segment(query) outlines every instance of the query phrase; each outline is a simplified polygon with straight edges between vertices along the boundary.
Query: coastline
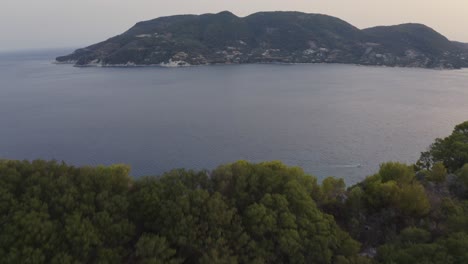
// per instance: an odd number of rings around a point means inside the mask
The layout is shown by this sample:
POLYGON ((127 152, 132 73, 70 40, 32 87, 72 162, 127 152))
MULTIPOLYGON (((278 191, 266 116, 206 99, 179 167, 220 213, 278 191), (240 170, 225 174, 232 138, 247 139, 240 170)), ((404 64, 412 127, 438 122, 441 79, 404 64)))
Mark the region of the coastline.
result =
POLYGON ((58 65, 73 65, 73 67, 82 68, 94 67, 99 68, 181 68, 194 67, 217 66, 244 65, 325 65, 329 64, 336 65, 345 65, 365 67, 392 68, 400 68, 417 69, 432 70, 441 71, 450 70, 448 71, 457 70, 461 70, 468 69, 468 67, 455 68, 443 67, 438 67, 432 68, 428 67, 408 66, 395 65, 395 66, 388 65, 368 64, 351 63, 335 62, 290 62, 292 63, 284 62, 263 62, 241 63, 213 63, 192 65, 185 62, 180 62, 183 64, 177 64, 173 62, 157 64, 137 64, 130 62, 126 64, 112 64, 92 63, 81 65, 76 64, 77 61, 60 61, 54 60, 50 63, 58 65))

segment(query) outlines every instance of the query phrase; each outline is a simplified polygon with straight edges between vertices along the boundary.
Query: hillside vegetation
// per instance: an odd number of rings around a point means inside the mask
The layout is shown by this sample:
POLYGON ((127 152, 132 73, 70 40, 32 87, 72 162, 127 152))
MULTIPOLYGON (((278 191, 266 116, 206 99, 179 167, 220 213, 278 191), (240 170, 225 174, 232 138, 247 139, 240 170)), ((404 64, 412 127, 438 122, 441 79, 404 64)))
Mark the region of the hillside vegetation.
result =
POLYGON ((148 21, 140 22, 124 33, 97 44, 76 51, 72 54, 56 58, 58 62, 70 62, 80 66, 125 66, 148 65, 177 66, 212 64, 251 63, 351 63, 355 64, 437 68, 453 68, 468 67, 468 50, 465 44, 451 41, 429 27, 419 24, 404 24, 395 26, 379 27, 361 30, 340 19, 326 15, 295 12, 259 12, 246 17, 238 17, 226 11, 217 14, 191 15, 183 15, 163 17, 148 21))
POLYGON ((468 263, 468 135, 468 122, 457 126, 451 136, 436 141, 414 166, 391 162, 382 164, 378 172, 357 185, 346 188, 343 180, 330 177, 318 183, 316 178, 295 167, 289 167, 277 161, 254 164, 244 161, 223 165, 212 171, 175 170, 158 177, 130 178, 128 166, 122 165, 103 167, 76 167, 52 161, 0 161, 0 263, 335 263, 340 264, 363 263, 468 263))

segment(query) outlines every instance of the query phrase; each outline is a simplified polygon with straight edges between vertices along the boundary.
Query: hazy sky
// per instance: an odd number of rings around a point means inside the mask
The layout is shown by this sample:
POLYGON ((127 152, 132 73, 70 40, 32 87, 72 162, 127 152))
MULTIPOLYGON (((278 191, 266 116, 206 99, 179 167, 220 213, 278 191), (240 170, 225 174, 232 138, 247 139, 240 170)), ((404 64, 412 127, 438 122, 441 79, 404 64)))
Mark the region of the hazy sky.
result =
POLYGON ((453 40, 468 42, 468 0, 190 0, 39 0, 0 0, 0 51, 37 48, 80 47, 91 44, 121 33, 139 21, 146 20, 162 16, 192 13, 190 14, 212 13, 228 10, 240 16, 244 16, 258 11, 291 10, 312 13, 321 13, 339 17, 360 28, 381 25, 388 25, 415 22, 423 23, 433 28, 453 40))

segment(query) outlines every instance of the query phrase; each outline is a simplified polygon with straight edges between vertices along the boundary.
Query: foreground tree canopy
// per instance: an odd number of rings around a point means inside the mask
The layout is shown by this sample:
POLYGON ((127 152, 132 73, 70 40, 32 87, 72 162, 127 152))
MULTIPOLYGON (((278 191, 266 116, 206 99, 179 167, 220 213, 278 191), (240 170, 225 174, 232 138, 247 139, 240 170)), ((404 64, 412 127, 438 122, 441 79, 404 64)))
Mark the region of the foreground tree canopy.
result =
POLYGON ((73 167, 62 163, 42 161, 0 161, 0 263, 340 263, 468 263, 468 174, 467 123, 458 126, 452 135, 445 139, 438 139, 415 166, 391 162, 382 164, 380 170, 357 185, 346 188, 343 180, 330 177, 318 183, 315 177, 306 174, 299 168, 286 166, 278 161, 254 164, 243 161, 221 166, 211 172, 201 171, 175 170, 158 177, 130 178, 128 166, 122 165, 103 167, 73 167))
POLYGON ((449 171, 454 172, 461 168, 463 166, 468 163, 468 121, 461 124, 457 125, 451 135, 443 139, 436 139, 427 152, 423 152, 419 161, 417 164, 425 168, 428 168, 438 162, 442 162, 449 171))

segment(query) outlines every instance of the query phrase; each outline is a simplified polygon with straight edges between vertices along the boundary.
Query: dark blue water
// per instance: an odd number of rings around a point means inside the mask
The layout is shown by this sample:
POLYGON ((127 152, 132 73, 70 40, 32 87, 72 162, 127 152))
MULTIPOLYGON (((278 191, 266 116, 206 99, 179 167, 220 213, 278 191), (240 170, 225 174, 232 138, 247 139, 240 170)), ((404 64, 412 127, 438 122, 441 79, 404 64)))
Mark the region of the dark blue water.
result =
POLYGON ((345 178, 348 183, 353 183, 376 171, 380 163, 386 161, 414 162, 435 138, 448 135, 456 124, 468 119, 468 70, 452 71, 440 71, 416 69, 365 67, 345 65, 253 65, 176 68, 76 68, 69 65, 55 65, 51 63, 54 57, 69 51, 50 51, 40 53, 0 54, 0 158, 15 159, 55 159, 78 165, 125 163, 132 165, 132 175, 137 176, 162 173, 173 168, 211 169, 220 164, 243 159, 251 161, 280 160, 289 165, 297 165, 320 178, 331 175, 345 178))

